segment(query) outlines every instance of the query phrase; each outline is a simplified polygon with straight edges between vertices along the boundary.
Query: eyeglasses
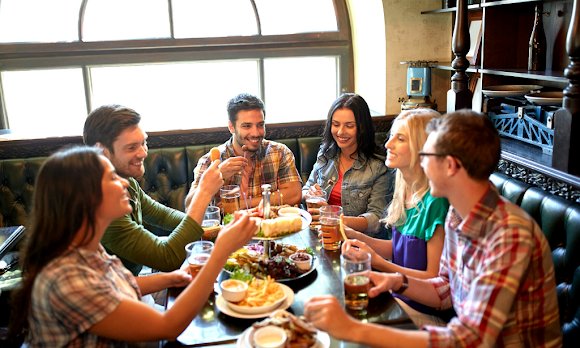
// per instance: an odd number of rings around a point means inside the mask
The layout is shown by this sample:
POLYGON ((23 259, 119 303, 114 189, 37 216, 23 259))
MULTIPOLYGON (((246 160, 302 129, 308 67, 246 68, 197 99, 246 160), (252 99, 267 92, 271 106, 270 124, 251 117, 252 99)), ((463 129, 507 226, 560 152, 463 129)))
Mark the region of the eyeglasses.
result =
POLYGON ((462 166, 461 161, 456 157, 450 154, 442 153, 433 153, 425 152, 419 151, 421 152, 418 152, 419 159, 422 161, 425 156, 445 157, 450 156, 455 160, 459 168, 463 167, 462 166))
POLYGON ((425 156, 430 156, 443 157, 448 156, 448 154, 442 153, 436 153, 422 152, 423 151, 419 152, 418 153, 419 158, 421 158, 425 156))

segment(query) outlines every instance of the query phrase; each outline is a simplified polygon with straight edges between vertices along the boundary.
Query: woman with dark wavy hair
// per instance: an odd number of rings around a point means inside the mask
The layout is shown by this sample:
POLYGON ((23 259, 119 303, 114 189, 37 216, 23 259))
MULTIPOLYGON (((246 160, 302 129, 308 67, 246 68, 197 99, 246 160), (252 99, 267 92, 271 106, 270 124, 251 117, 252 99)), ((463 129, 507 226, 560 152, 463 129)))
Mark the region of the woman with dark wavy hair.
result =
POLYGON ((179 270, 169 273, 157 273, 151 276, 135 278, 123 265, 119 259, 106 253, 100 241, 108 225, 117 218, 131 212, 126 180, 117 175, 111 162, 94 147, 75 147, 50 156, 39 171, 35 186, 32 221, 22 253, 23 285, 16 293, 10 331, 12 338, 22 333, 29 346, 61 347, 65 346, 86 347, 126 346, 125 342, 174 339, 185 329, 203 306, 213 289, 213 283, 231 252, 244 245, 257 230, 256 220, 246 215, 237 214, 235 222, 224 229, 217 239, 210 259, 193 280, 189 274, 179 270), (188 285, 170 309, 162 313, 140 301, 142 295, 154 292, 170 287, 188 285))
POLYGON ((379 155, 380 151, 375 142, 375 131, 369 108, 365 100, 359 95, 351 93, 345 93, 333 102, 329 111, 322 142, 316 161, 307 183, 303 187, 303 198, 305 199, 313 195, 321 195, 323 190, 328 204, 343 206, 345 224, 354 229, 374 236, 378 234, 380 226, 379 222, 387 205, 390 184, 387 169, 379 155))

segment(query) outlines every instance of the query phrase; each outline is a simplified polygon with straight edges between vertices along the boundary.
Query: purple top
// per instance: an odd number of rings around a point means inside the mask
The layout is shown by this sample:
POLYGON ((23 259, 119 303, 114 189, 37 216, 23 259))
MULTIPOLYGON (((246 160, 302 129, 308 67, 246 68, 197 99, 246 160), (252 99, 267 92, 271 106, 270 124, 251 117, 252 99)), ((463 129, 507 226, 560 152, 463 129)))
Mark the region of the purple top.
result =
MULTIPOLYGON (((433 198, 428 191, 419 203, 417 208, 411 208, 406 210, 406 220, 404 224, 399 226, 393 226, 392 231, 392 262, 399 266, 423 271, 427 269, 427 243, 433 235, 438 225, 444 226, 445 219, 449 206, 448 201, 443 198, 433 198)), ((426 306, 411 300, 403 295, 397 294, 392 294, 405 302, 410 306, 415 309, 424 313, 433 314, 436 312, 433 308, 426 306)))

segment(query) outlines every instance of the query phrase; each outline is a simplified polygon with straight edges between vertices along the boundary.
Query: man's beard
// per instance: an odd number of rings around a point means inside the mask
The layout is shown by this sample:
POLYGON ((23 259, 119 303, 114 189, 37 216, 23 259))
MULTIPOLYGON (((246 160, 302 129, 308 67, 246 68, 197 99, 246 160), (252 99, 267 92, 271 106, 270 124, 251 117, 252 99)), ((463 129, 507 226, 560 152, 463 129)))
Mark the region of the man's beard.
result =
POLYGON ((253 153, 258 152, 264 138, 262 137, 259 138, 255 148, 254 149, 252 144, 251 146, 248 141, 244 139, 238 137, 237 140, 238 143, 242 149, 242 151, 252 152, 253 153))

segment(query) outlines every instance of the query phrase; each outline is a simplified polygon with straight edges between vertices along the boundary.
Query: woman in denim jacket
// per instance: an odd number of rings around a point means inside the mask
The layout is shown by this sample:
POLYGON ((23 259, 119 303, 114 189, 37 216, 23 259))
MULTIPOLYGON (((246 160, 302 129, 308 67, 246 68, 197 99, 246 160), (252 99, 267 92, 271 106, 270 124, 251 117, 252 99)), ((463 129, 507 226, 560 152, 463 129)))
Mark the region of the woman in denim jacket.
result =
POLYGON ((314 166, 309 178, 302 191, 304 200, 313 195, 324 194, 328 204, 343 206, 345 224, 354 229, 375 236, 379 233, 380 225, 379 220, 383 217, 388 201, 388 188, 392 186, 390 178, 387 174, 387 168, 379 154, 379 150, 375 142, 375 132, 368 105, 362 97, 356 94, 346 93, 334 101, 329 111, 321 145, 317 157, 317 161, 314 166))

